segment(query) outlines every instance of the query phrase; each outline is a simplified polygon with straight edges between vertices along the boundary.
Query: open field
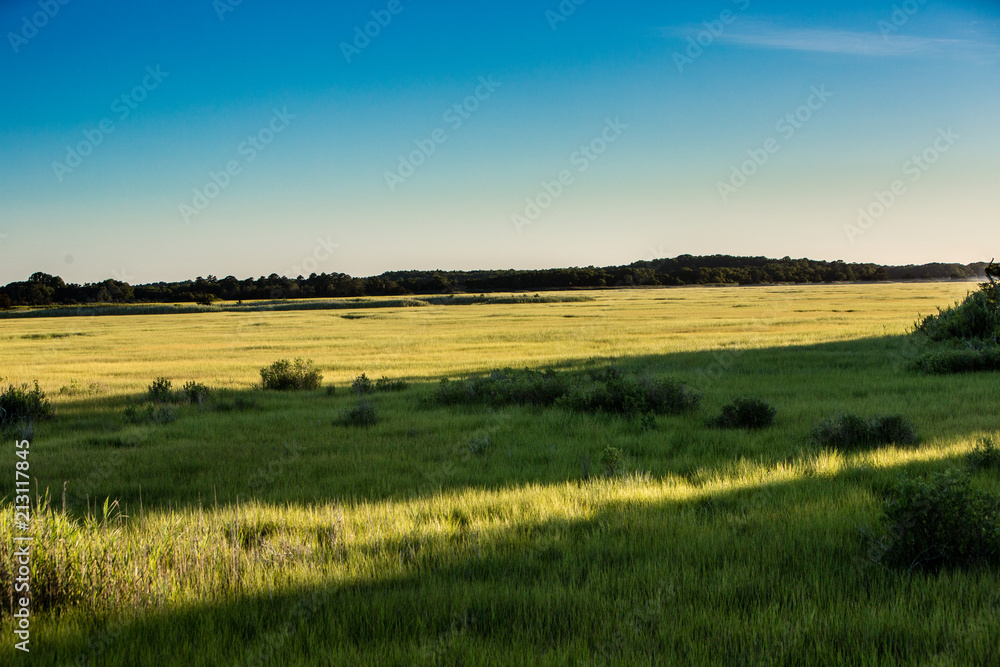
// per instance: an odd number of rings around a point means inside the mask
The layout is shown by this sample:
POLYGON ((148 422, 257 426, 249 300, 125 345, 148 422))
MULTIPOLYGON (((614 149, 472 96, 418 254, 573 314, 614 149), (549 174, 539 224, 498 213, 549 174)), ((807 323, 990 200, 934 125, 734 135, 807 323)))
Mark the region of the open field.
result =
MULTIPOLYGON (((49 531, 51 569, 71 584, 53 584, 55 609, 36 611, 32 662, 40 664, 630 664, 996 664, 1000 659, 1000 575, 994 570, 929 574, 892 572, 871 563, 861 527, 878 528, 881 497, 899 476, 960 466, 979 438, 1000 432, 996 373, 927 377, 905 369, 913 353, 904 334, 917 318, 964 297, 974 283, 915 284, 666 289, 593 292, 591 302, 445 305, 273 312, 231 312, 0 320, 3 383, 38 382, 54 402, 56 418, 36 425, 30 463, 40 494, 51 491, 52 514, 35 516, 36 531, 49 531), (652 429, 635 419, 533 407, 444 407, 429 401, 439 380, 506 366, 556 369, 572 374, 610 363, 650 376, 675 378, 704 392, 700 411, 656 418, 652 429), (917 427, 922 443, 845 454, 820 448, 808 437, 816 422, 840 412, 906 415, 917 427), (205 405, 179 405, 172 423, 128 423, 123 414, 158 376, 204 383, 217 391, 205 405), (280 358, 313 358, 335 391, 265 392, 254 388, 260 368, 280 358), (340 414, 357 402, 347 385, 361 373, 408 380, 410 389, 371 397, 381 421, 368 429, 340 425, 340 414), (775 427, 755 432, 710 429, 704 421, 735 396, 758 396, 778 409, 775 427), (599 460, 608 446, 624 453, 617 476, 605 478, 599 460), (60 515, 64 481, 70 520, 60 515), (120 502, 105 517, 104 498, 120 502)), ((979 487, 1000 492, 995 471, 974 474, 979 487)), ((9 495, 0 524, 8 549, 12 532, 9 495)), ((3 447, 0 466, 14 470, 13 447, 3 447)), ((10 616, 4 599, 3 633, 10 637, 10 616)))

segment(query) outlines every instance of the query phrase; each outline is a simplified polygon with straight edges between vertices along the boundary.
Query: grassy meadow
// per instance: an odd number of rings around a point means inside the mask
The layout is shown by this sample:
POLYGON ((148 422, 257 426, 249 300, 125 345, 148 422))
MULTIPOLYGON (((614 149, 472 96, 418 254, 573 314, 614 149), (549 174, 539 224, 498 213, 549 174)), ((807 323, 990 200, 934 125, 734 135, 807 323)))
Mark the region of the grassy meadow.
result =
MULTIPOLYGON (((961 467, 979 439, 1000 433, 996 373, 927 376, 906 369, 915 351, 906 335, 917 318, 965 297, 973 283, 693 288, 574 292, 590 299, 548 303, 432 302, 386 307, 0 319, 3 384, 37 381, 55 405, 55 419, 36 424, 30 452, 33 493, 42 499, 33 521, 36 540, 31 664, 117 665, 597 665, 760 664, 984 665, 1000 663, 1000 574, 995 570, 899 572, 874 563, 865 533, 878 533, 883 495, 899 477, 961 467), (503 367, 551 369, 574 376, 610 363, 647 376, 676 379, 704 393, 699 411, 643 423, 636 418, 572 412, 561 408, 441 406, 432 400, 439 381, 503 367), (921 443, 844 453, 821 448, 809 438, 816 423, 839 412, 904 415, 917 427, 921 443), (165 424, 126 418, 156 377, 205 383, 213 394, 204 404, 177 405, 165 424), (278 359, 311 358, 324 373, 322 389, 279 393, 257 389, 261 368, 278 359), (776 426, 758 431, 712 429, 704 422, 740 395, 762 398, 777 409, 776 426), (408 381, 408 390, 371 395, 379 422, 367 428, 341 424, 343 412, 358 402, 348 386, 360 374, 408 381), (614 475, 604 475, 601 458, 608 446, 623 453, 614 475)), ((13 533, 12 490, 0 516, 0 546, 9 556, 13 533)), ((1000 493, 995 471, 974 473, 975 486, 1000 493)), ((0 603, 0 628, 12 638, 9 600, 0 603)), ((13 478, 14 447, 5 446, 0 461, 13 478)), ((5 663, 14 653, 10 638, 0 649, 5 663)))

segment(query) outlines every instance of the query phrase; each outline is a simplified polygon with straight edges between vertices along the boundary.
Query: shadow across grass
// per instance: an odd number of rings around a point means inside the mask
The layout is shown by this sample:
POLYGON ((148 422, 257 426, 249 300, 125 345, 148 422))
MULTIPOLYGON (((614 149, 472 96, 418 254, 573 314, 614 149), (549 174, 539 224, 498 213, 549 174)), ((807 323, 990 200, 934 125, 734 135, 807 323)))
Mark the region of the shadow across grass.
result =
MULTIPOLYGON (((905 337, 888 337, 807 346, 720 350, 615 359, 614 364, 637 375, 677 379, 704 393, 701 411, 678 416, 664 415, 646 420, 602 414, 579 414, 557 407, 503 407, 435 406, 431 400, 439 385, 431 381, 414 383, 405 391, 372 395, 380 423, 362 430, 342 426, 341 414, 357 402, 352 392, 341 390, 331 395, 322 390, 287 393, 247 390, 219 392, 202 405, 178 405, 171 423, 129 423, 123 416, 125 408, 143 397, 98 396, 60 401, 55 419, 38 425, 33 450, 40 489, 49 488, 57 499, 66 481, 70 509, 79 512, 106 496, 132 508, 197 506, 210 500, 227 506, 253 497, 263 502, 296 503, 338 499, 349 502, 401 499, 469 488, 498 488, 579 480, 595 473, 601 454, 608 446, 622 451, 622 471, 661 477, 676 475, 694 479, 749 463, 771 465, 821 452, 810 435, 818 422, 840 413, 903 415, 915 425, 923 447, 996 432, 995 374, 949 377, 927 376, 906 370, 910 341, 905 337), (707 428, 704 419, 741 394, 757 396, 776 408, 779 418, 774 428, 758 431, 730 431, 707 428)), ((578 359, 558 372, 572 374, 607 365, 608 360, 578 359)), ((3 452, 0 460, 12 463, 11 452, 3 452)))
POLYGON ((891 572, 869 563, 858 524, 877 515, 878 489, 901 473, 919 474, 931 467, 958 463, 948 459, 878 469, 857 467, 830 474, 821 472, 724 491, 697 489, 685 500, 626 499, 603 502, 586 520, 528 519, 505 531, 493 532, 476 527, 489 506, 465 507, 471 519, 436 537, 375 539, 368 547, 384 555, 385 569, 340 585, 319 584, 263 593, 241 593, 230 600, 147 611, 132 620, 72 618, 41 622, 36 664, 340 664, 363 665, 456 664, 812 664, 834 662, 857 664, 910 664, 941 660, 958 664, 996 664, 1000 581, 996 572, 949 573, 938 577, 891 572))

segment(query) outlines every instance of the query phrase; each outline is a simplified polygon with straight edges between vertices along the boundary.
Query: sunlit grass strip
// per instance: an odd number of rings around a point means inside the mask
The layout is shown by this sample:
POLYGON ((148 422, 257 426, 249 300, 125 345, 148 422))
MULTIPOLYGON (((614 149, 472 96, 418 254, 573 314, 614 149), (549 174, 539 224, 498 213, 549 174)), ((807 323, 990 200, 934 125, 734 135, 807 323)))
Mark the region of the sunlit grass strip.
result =
MULTIPOLYGON (((526 548, 558 526, 590 521, 611 509, 679 506, 730 494, 783 485, 817 476, 832 477, 849 470, 888 470, 916 462, 932 463, 969 453, 973 442, 939 443, 919 450, 890 448, 847 457, 832 452, 770 467, 737 460, 726 474, 710 474, 696 484, 676 476, 655 480, 642 475, 554 485, 531 485, 499 490, 470 489, 405 501, 363 502, 351 506, 329 503, 312 506, 259 504, 150 512, 126 518, 115 503, 107 503, 96 513, 77 521, 70 520, 43 500, 35 510, 32 525, 35 548, 32 579, 40 609, 82 607, 101 612, 236 599, 247 593, 334 582, 339 584, 374 581, 445 564, 460 553, 492 554, 518 536, 526 548)), ((11 590, 12 507, 6 502, 0 510, 0 587, 11 590)))

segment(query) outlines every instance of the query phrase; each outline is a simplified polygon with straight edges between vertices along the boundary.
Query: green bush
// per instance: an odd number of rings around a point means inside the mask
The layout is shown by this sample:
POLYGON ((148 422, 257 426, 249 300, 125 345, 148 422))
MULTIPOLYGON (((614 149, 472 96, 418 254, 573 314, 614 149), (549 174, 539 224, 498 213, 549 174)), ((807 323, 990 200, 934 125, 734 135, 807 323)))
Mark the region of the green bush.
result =
POLYGON ((266 367, 260 369, 263 389, 267 389, 284 391, 293 390, 310 390, 319 388, 322 378, 321 373, 311 360, 297 358, 292 362, 286 359, 279 360, 266 367))
POLYGON ((473 437, 468 446, 469 451, 471 455, 477 458, 483 458, 493 450, 493 443, 489 434, 473 437))
POLYGON ((342 415, 342 424, 350 426, 361 426, 366 427, 375 425, 379 421, 373 403, 366 399, 361 399, 356 405, 345 410, 342 415))
POLYGON ((876 417, 869 419, 850 414, 840 414, 819 423, 813 430, 812 437, 819 445, 842 451, 852 451, 871 448, 883 445, 915 445, 919 440, 916 431, 910 422, 902 416, 894 415, 876 417))
POLYGON ((351 385, 352 390, 359 395, 372 393, 375 389, 375 386, 371 379, 367 377, 365 373, 363 373, 354 380, 351 385))
POLYGON ((957 470, 933 474, 928 481, 903 477, 890 492, 884 507, 885 529, 883 537, 875 542, 876 559, 886 566, 914 570, 936 571, 945 568, 961 568, 1000 564, 1000 498, 972 488, 968 476, 957 470))
POLYGON ((911 364, 911 369, 930 374, 951 374, 972 372, 995 371, 1000 370, 1000 345, 992 344, 984 345, 966 345, 962 347, 939 349, 926 352, 915 359, 911 364))
POLYGON ((565 377, 550 369, 543 372, 529 369, 517 370, 509 368, 495 370, 484 376, 475 376, 455 381, 444 379, 437 389, 434 398, 439 404, 446 405, 469 404, 484 404, 496 407, 516 405, 550 406, 567 392, 569 384, 565 377))
POLYGON ((897 445, 916 445, 919 441, 915 428, 906 418, 898 415, 890 415, 873 418, 870 425, 875 442, 880 445, 896 444, 897 445))
POLYGON ((752 398, 738 398, 723 407, 720 414, 709 420, 708 424, 716 428, 741 429, 763 429, 773 425, 776 417, 776 410, 763 400, 752 398))
POLYGON ((35 380, 32 388, 28 384, 16 385, 10 384, 0 395, 0 427, 5 427, 22 422, 31 422, 51 418, 53 414, 53 409, 50 402, 35 380))
POLYGON ((600 412, 627 415, 646 413, 675 415, 696 410, 700 406, 701 394, 674 380, 663 380, 627 375, 609 374, 603 383, 590 387, 576 387, 562 399, 561 405, 575 411, 595 413, 600 412))
POLYGON ((171 401, 171 390, 172 384, 170 380, 163 377, 158 377, 148 386, 147 393, 149 400, 159 403, 166 403, 171 401))
POLYGON ((403 380, 393 380, 384 375, 376 381, 374 389, 378 392, 393 392, 406 390, 409 386, 407 382, 403 380))
POLYGON ((210 395, 210 390, 206 385, 193 381, 189 381, 184 385, 183 390, 184 395, 188 402, 193 404, 202 405, 210 395))
POLYGON ((990 340, 996 342, 1000 335, 1000 294, 995 286, 989 283, 983 283, 977 292, 972 293, 962 302, 946 309, 939 309, 938 314, 925 317, 916 326, 916 331, 926 336, 933 341, 968 340, 990 340))
POLYGON ((968 457, 968 463, 970 471, 989 470, 1000 470, 1000 448, 995 438, 989 437, 980 440, 968 457))

